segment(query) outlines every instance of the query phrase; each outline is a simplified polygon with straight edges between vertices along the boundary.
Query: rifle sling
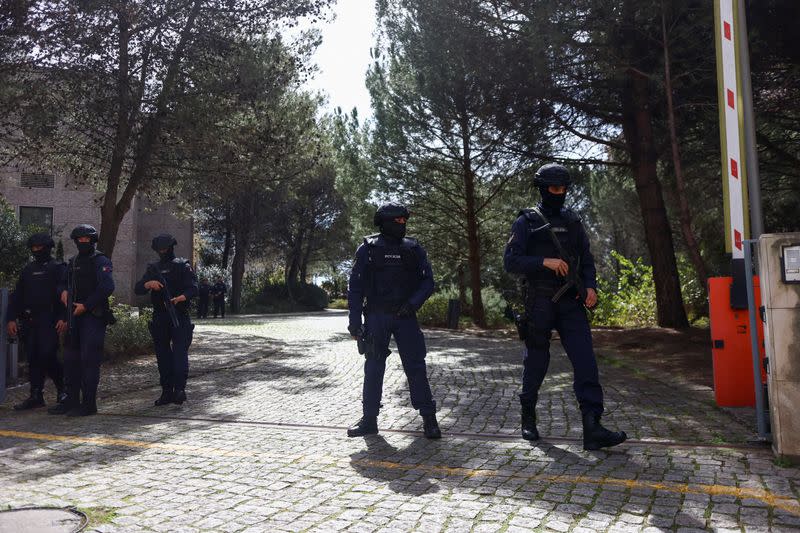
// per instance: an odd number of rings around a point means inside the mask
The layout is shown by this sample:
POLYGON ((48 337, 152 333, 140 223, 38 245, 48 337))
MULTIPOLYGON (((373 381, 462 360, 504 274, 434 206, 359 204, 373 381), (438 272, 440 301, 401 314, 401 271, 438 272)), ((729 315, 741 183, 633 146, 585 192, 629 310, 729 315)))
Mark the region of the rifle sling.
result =
MULTIPOLYGON (((552 228, 552 225, 549 220, 537 206, 530 208, 545 222, 543 227, 547 229, 550 237, 561 259, 566 261, 569 265, 569 258, 561 243, 552 228)), ((578 286, 573 276, 570 276, 565 283, 554 295, 551 300, 554 303, 558 302, 567 290, 574 286, 578 286)))

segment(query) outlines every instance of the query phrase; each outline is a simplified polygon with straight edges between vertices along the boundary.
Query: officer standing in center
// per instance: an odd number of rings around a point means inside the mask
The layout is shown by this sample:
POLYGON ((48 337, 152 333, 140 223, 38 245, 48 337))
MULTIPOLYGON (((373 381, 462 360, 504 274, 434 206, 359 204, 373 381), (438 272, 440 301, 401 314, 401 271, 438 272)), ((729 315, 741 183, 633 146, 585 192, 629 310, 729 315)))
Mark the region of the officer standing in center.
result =
POLYGON ((416 318, 416 312, 434 291, 434 285, 431 267, 425 249, 414 239, 405 237, 409 212, 404 206, 390 202, 380 207, 374 215, 374 224, 380 228, 380 233, 366 237, 358 249, 348 285, 349 331, 354 339, 360 339, 365 345, 365 372, 363 388, 363 416, 356 424, 348 429, 348 437, 354 437, 378 433, 377 418, 381 405, 383 382, 390 338, 394 336, 409 386, 412 406, 422 414, 424 434, 429 438, 441 438, 441 432, 435 415, 436 406, 427 377, 425 340, 416 318), (362 326, 362 311, 366 322, 362 326))
POLYGON ((113 321, 108 299, 114 291, 113 268, 111 260, 96 248, 98 233, 92 225, 82 224, 73 229, 70 236, 76 244, 78 255, 71 258, 60 283, 61 300, 66 308, 71 297, 72 308, 65 311, 72 314, 72 327, 68 329, 65 340, 64 357, 67 397, 65 402, 49 409, 50 414, 66 414, 70 416, 87 416, 97 413, 96 398, 107 325, 113 321))
POLYGON ((211 287, 205 277, 202 277, 199 283, 198 289, 199 293, 198 298, 198 305, 197 318, 202 319, 207 318, 209 309, 210 291, 211 287))
POLYGON ((147 294, 149 290, 154 310, 153 319, 149 326, 156 353, 162 391, 161 396, 153 402, 158 406, 174 403, 180 405, 186 401, 185 389, 188 376, 188 350, 192 341, 193 326, 189 314, 189 301, 198 294, 197 280, 189 262, 182 258, 176 258, 174 248, 178 243, 171 234, 161 234, 152 239, 152 249, 158 253, 159 261, 149 264, 147 270, 141 279, 136 283, 134 291, 139 295, 147 294), (166 305, 174 306, 178 324, 174 325, 166 305))
POLYGON ((64 389, 63 368, 58 359, 59 333, 65 331, 64 308, 59 299, 58 286, 66 268, 64 262, 53 259, 51 253, 55 243, 49 233, 36 233, 29 237, 27 244, 34 260, 24 267, 15 288, 9 300, 7 311, 7 330, 10 337, 16 337, 19 332, 24 347, 29 368, 30 384, 30 396, 22 402, 14 406, 14 410, 25 410, 45 406, 43 392, 46 375, 51 378, 57 390, 57 401, 62 402, 67 398, 64 389), (17 327, 17 319, 22 324, 21 332, 17 327))
POLYGON ((603 396, 596 359, 593 350, 591 332, 585 308, 593 308, 597 303, 595 266, 584 227, 577 213, 563 206, 571 181, 567 168, 557 164, 546 164, 537 171, 534 182, 542 197, 537 207, 523 210, 513 224, 512 233, 505 250, 504 263, 507 272, 524 276, 527 284, 525 323, 521 329, 526 348, 521 397, 522 437, 527 440, 539 440, 535 411, 539 390, 548 369, 550 358, 549 348, 552 330, 556 329, 574 370, 574 390, 582 413, 584 449, 593 450, 617 445, 626 440, 625 432, 612 432, 602 426, 599 420, 604 411, 603 396))

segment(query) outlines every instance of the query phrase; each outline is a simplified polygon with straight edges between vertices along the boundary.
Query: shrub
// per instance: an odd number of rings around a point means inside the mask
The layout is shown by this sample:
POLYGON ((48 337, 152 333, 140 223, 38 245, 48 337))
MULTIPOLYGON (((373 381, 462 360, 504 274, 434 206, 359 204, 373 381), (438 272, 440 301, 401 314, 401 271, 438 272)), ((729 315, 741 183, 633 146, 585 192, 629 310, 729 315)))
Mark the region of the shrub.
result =
POLYGON ((643 327, 656 325, 656 302, 652 266, 645 264, 640 257, 633 261, 612 250, 611 255, 619 264, 619 276, 616 282, 600 279, 598 285, 598 304, 592 316, 592 325, 631 327, 643 327))
POLYGON ((323 289, 313 284, 298 283, 292 287, 291 296, 285 282, 279 275, 270 275, 265 272, 253 272, 246 274, 243 284, 243 298, 242 311, 250 313, 277 313, 311 311, 324 310, 328 305, 328 295, 323 289))
POLYGON ((330 309, 348 309, 348 301, 345 299, 334 299, 329 302, 328 307, 330 309))
POLYGON ((422 306, 417 312, 417 316, 418 320, 421 325, 437 327, 445 327, 447 324, 447 317, 448 303, 452 296, 452 292, 448 290, 443 290, 432 295, 422 306))
POLYGON ((152 318, 152 308, 137 308, 122 304, 112 303, 112 309, 116 319, 116 323, 108 327, 106 334, 104 351, 106 360, 120 359, 153 352, 153 346, 151 336, 148 328, 148 324, 152 318))
POLYGON ((0 287, 12 287, 16 281, 17 277, 27 261, 29 253, 25 245, 27 236, 18 223, 14 211, 0 195, 0 287))

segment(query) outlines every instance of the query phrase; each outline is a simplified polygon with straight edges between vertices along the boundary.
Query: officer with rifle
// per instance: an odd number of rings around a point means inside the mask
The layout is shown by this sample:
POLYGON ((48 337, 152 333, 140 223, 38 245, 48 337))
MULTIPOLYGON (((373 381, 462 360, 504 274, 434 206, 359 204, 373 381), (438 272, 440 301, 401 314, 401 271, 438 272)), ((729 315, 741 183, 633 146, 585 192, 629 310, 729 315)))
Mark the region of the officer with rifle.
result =
POLYGON ((20 403, 14 406, 14 410, 26 410, 45 406, 43 391, 46 376, 51 378, 57 390, 57 401, 62 402, 67 398, 64 389, 63 369, 58 357, 59 340, 58 335, 66 329, 65 316, 65 309, 59 298, 58 287, 67 265, 60 261, 55 260, 51 254, 55 243, 49 233, 35 233, 28 238, 27 245, 34 259, 24 267, 17 282, 16 287, 9 300, 7 311, 7 330, 10 337, 19 336, 24 346, 29 369, 30 387, 30 396, 20 403))
POLYGON ((366 237, 358 249, 348 284, 349 332, 358 343, 359 350, 365 357, 363 393, 363 417, 346 432, 350 438, 378 433, 377 418, 381 405, 383 383, 390 339, 394 336, 409 385, 412 405, 422 415, 424 435, 429 438, 441 438, 441 432, 435 415, 436 409, 427 375, 425 342, 416 317, 416 312, 434 291, 434 285, 431 267, 425 249, 414 239, 406 237, 406 223, 409 216, 408 210, 402 205, 391 203, 380 206, 374 216, 374 224, 380 228, 380 233, 366 237))
POLYGON ((113 266, 111 260, 96 248, 98 233, 92 225, 82 224, 73 229, 70 236, 76 244, 79 253, 70 259, 59 286, 62 303, 66 306, 67 320, 67 329, 64 348, 64 361, 67 396, 66 401, 47 410, 51 414, 65 414, 69 416, 87 416, 97 413, 96 399, 106 328, 115 321, 108 302, 115 288, 112 276, 113 266))
POLYGON ((574 370, 574 389, 582 414, 584 450, 595 450, 620 444, 628 438, 624 432, 612 432, 601 425, 600 420, 604 411, 603 396, 586 308, 592 309, 597 303, 596 271, 587 236, 579 215, 563 205, 572 179, 567 169, 559 164, 546 164, 537 171, 533 182, 541 194, 541 201, 536 207, 522 210, 513 225, 511 236, 505 249, 504 265, 507 272, 523 276, 526 287, 525 310, 519 329, 526 346, 522 388, 520 395, 522 438, 533 441, 540 439, 536 423, 536 407, 539 391, 549 366, 552 329, 556 329, 574 370))
POLYGON ((158 253, 159 261, 149 264, 144 275, 135 285, 134 292, 139 295, 150 293, 154 311, 149 327, 153 340, 156 354, 162 392, 159 398, 154 401, 156 407, 172 403, 180 405, 187 400, 185 389, 188 376, 188 350, 191 345, 194 327, 189 316, 189 301, 198 295, 197 279, 188 260, 175 257, 174 247, 178 244, 176 240, 171 234, 161 234, 152 239, 152 249, 158 253))

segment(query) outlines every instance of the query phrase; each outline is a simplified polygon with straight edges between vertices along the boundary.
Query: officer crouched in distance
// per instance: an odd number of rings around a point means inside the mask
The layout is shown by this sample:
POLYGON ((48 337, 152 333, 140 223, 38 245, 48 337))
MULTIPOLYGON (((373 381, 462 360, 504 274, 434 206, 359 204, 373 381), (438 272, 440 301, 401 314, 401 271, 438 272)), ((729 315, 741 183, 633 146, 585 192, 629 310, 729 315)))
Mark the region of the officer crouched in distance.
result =
POLYGON ((431 267, 424 249, 415 239, 405 237, 409 212, 404 206, 390 203, 378 208, 373 221, 380 229, 380 233, 366 237, 357 250, 348 288, 349 332, 361 345, 366 358, 363 391, 363 417, 348 430, 348 437, 354 437, 378 433, 377 418, 381 405, 382 390, 390 337, 394 336, 409 385, 412 406, 423 416, 424 435, 429 438, 441 438, 441 432, 435 415, 436 407, 428 380, 425 360, 426 350, 424 339, 416 318, 416 312, 433 292, 434 286, 431 267), (362 325, 362 311, 366 322, 362 325))
POLYGON ((57 390, 57 401, 62 402, 67 398, 64 389, 63 368, 58 359, 59 335, 65 328, 65 309, 59 299, 58 286, 66 268, 63 262, 54 260, 51 253, 55 243, 48 233, 36 233, 29 237, 27 244, 34 260, 24 267, 18 280, 14 291, 11 295, 7 309, 7 329, 9 336, 15 337, 19 334, 24 346, 29 368, 30 386, 30 397, 13 407, 17 410, 25 410, 45 406, 43 392, 46 375, 51 378, 57 390), (17 327, 17 320, 21 321, 21 331, 17 327))
POLYGON ((49 409, 50 414, 66 414, 70 416, 87 416, 97 413, 96 399, 106 328, 113 320, 108 300, 114 291, 113 268, 111 260, 96 248, 98 233, 92 225, 82 224, 73 229, 70 236, 76 244, 79 254, 70 259, 59 286, 62 302, 70 314, 64 348, 64 361, 67 395, 65 402, 49 409))
POLYGON ((535 410, 539 390, 548 368, 550 357, 549 349, 552 330, 556 329, 574 370, 574 390, 582 413, 584 449, 591 450, 618 445, 627 439, 625 432, 612 432, 601 426, 600 419, 604 411, 603 396, 586 309, 596 306, 596 271, 587 236, 578 214, 563 206, 571 180, 567 168, 556 164, 546 164, 537 171, 534 182, 541 194, 541 202, 534 208, 523 210, 513 224, 512 233, 505 250, 504 265, 508 272, 525 276, 527 284, 525 324, 522 329, 526 348, 521 396, 522 435, 525 440, 539 440, 535 410))
POLYGON ((174 403, 180 405, 186 401, 185 389, 188 376, 188 350, 191 345, 194 327, 189 316, 189 301, 198 295, 197 280, 189 262, 185 259, 175 257, 174 248, 177 244, 176 238, 168 234, 161 234, 152 239, 152 249, 158 253, 159 261, 149 264, 144 275, 136 284, 134 290, 136 294, 143 295, 149 291, 154 310, 153 319, 149 326, 156 354, 162 392, 160 397, 153 402, 158 406, 174 403))

